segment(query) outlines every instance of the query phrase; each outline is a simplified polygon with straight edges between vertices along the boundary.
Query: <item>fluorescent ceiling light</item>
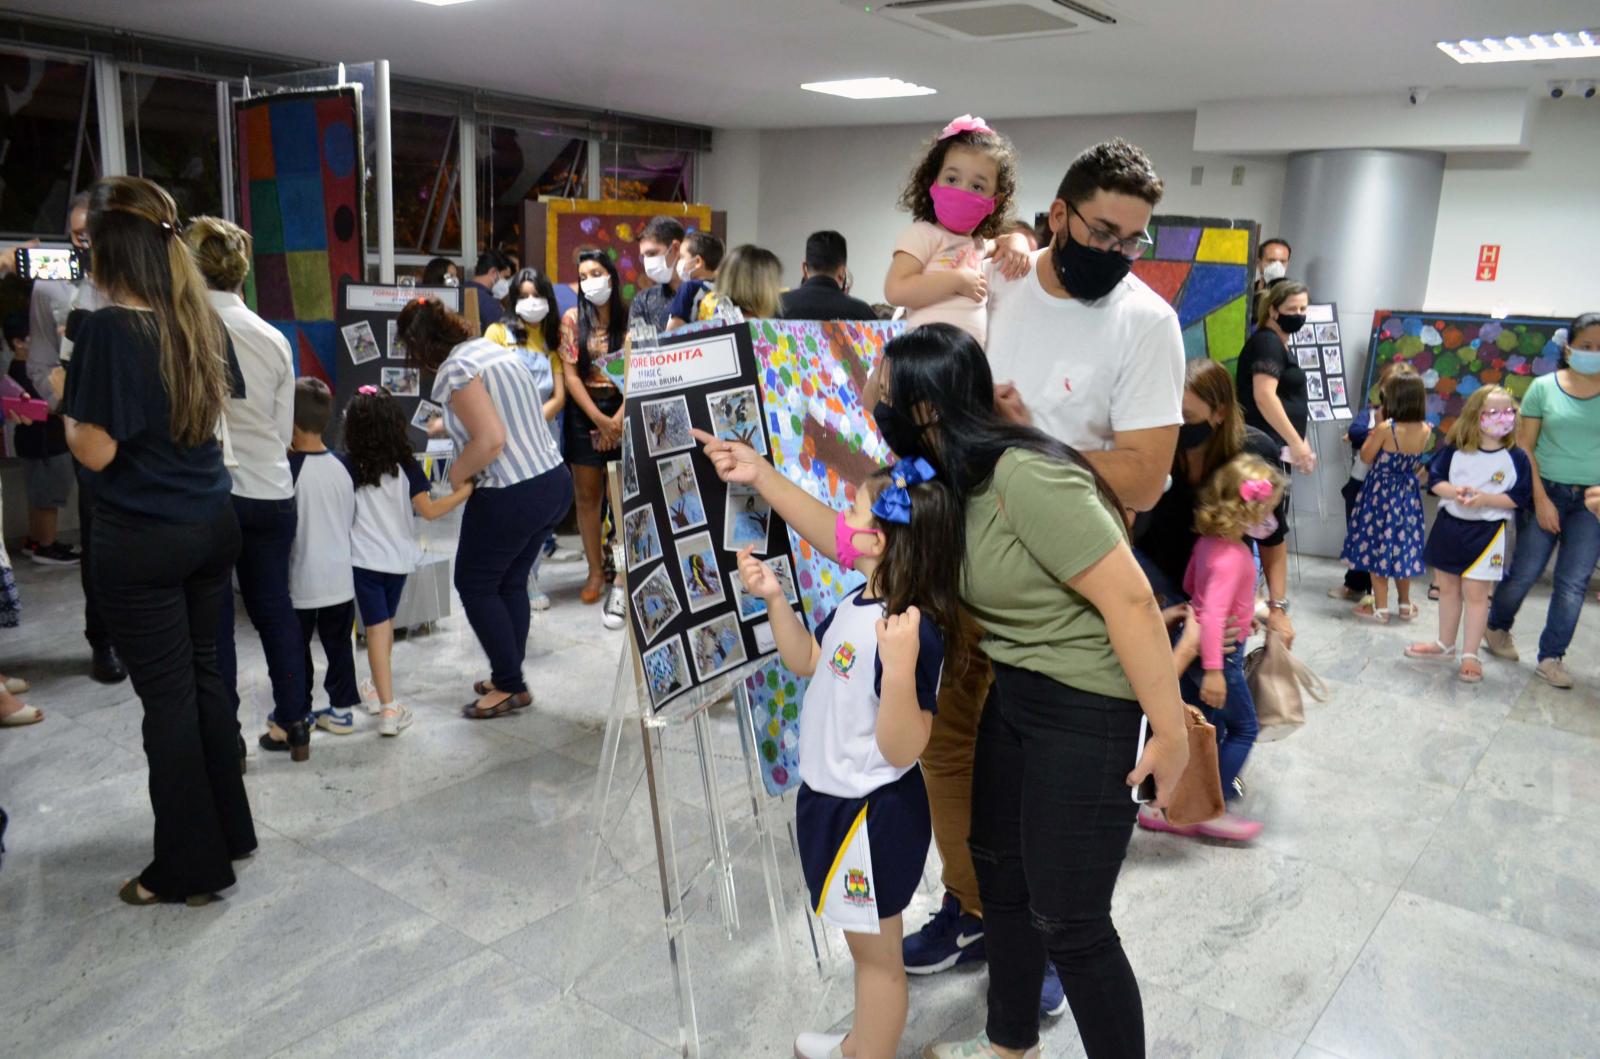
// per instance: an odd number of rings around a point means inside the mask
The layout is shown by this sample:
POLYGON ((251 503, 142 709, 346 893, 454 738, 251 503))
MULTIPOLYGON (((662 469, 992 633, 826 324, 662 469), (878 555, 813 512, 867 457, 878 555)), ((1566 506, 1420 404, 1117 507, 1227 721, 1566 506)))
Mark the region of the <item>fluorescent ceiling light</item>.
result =
POLYGON ((1459 64, 1547 60, 1569 58, 1600 57, 1600 28, 1502 37, 1437 42, 1437 47, 1459 64))
POLYGON ((888 77, 863 78, 805 83, 800 86, 804 90, 859 100, 906 97, 936 94, 936 89, 888 77))
POLYGON ((415 1, 432 6, 441 6, 439 7, 452 6, 458 4, 470 2, 470 0, 417 0, 415 1))

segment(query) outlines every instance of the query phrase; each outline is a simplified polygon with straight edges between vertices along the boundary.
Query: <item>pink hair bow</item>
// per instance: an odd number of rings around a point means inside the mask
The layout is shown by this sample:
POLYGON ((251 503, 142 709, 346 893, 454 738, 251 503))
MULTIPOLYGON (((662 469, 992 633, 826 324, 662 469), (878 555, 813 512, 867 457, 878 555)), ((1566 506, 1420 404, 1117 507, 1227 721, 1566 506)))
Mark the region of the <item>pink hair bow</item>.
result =
POLYGON ((379 393, 378 387, 371 385, 363 385, 358 388, 358 394, 371 396, 379 393))
POLYGON ((994 130, 987 125, 982 118, 976 117, 970 114, 965 114, 953 120, 945 126, 938 138, 941 141, 964 132, 976 132, 994 135, 994 130))
POLYGON ((1240 495, 1244 500, 1252 502, 1266 501, 1272 496, 1273 486, 1271 482, 1266 480, 1257 479, 1243 481, 1240 486, 1240 495))

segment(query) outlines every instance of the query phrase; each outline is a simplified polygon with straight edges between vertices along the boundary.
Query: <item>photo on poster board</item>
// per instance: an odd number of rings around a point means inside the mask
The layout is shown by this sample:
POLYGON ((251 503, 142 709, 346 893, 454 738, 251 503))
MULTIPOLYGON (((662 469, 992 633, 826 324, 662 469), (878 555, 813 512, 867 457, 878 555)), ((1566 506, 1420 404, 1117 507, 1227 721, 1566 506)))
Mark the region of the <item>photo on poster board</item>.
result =
POLYGON ((1299 368, 1307 370, 1314 370, 1320 368, 1321 363, 1318 348, 1314 346, 1298 345, 1294 347, 1299 368))
POLYGON ((420 397, 420 371, 414 368, 400 367, 383 367, 380 376, 380 385, 392 395, 398 397, 420 397))
POLYGON ((406 361, 409 355, 405 347, 405 343, 397 335, 398 317, 386 320, 386 355, 389 360, 406 361))
POLYGON ((776 650, 776 638, 772 631, 770 622, 763 622, 751 628, 754 636, 758 651, 764 653, 776 650))
POLYGON ((1305 379, 1306 393, 1309 400, 1321 400, 1325 397, 1322 374, 1313 372, 1307 372, 1305 379))
POLYGON ((1327 380, 1327 396, 1332 405, 1341 406, 1347 404, 1346 382, 1342 377, 1330 376, 1327 380))
POLYGON ((723 546, 726 550, 737 551, 752 545, 756 554, 767 553, 772 511, 771 506, 752 486, 731 483, 727 490, 723 546))
POLYGON ((626 513, 623 517, 623 531, 626 568, 631 571, 639 570, 645 565, 662 557, 663 551, 652 505, 645 505, 626 513))
POLYGON ((432 419, 443 415, 443 407, 431 401, 424 399, 419 401, 417 406, 410 420, 410 425, 415 428, 426 432, 429 423, 432 419))
POLYGON ((717 554, 708 532, 701 532, 675 541, 679 574, 684 586, 686 598, 690 611, 698 611, 723 603, 727 598, 717 554))
POLYGON ((655 456, 692 447, 695 443, 690 435, 690 421, 687 400, 682 396, 642 402, 642 421, 649 455, 655 456))
POLYGON ((345 326, 340 329, 353 364, 360 365, 378 359, 382 354, 370 321, 363 320, 356 323, 345 326))
POLYGON ((766 457, 768 450, 761 424, 760 404, 755 386, 744 386, 707 395, 707 403, 712 425, 712 433, 720 439, 747 443, 760 454, 766 457))
MULTIPOLYGON (((767 614, 767 606, 764 599, 747 593, 736 570, 728 575, 733 598, 741 619, 745 620, 767 614)), ((766 565, 773 571, 784 591, 784 595, 791 605, 798 605, 799 599, 795 589, 791 565, 787 556, 780 555, 766 560, 766 565)))
POLYGON ((667 513, 673 534, 705 525, 707 520, 705 505, 699 489, 698 478, 691 455, 686 453, 658 461, 656 466, 667 513))
POLYGON ((1323 368, 1331 376, 1343 376, 1344 372, 1342 361, 1342 350, 1336 346, 1322 347, 1323 368))
POLYGON ((1330 421, 1334 418, 1332 409, 1327 401, 1311 401, 1308 405, 1310 417, 1313 421, 1321 422, 1330 421))
POLYGON ((633 612, 636 616, 642 638, 646 644, 653 642, 668 625, 683 612, 676 592, 667 573, 667 568, 665 564, 655 567, 632 593, 633 612))
POLYGON ((669 699, 692 686, 692 682, 682 639, 676 635, 658 645, 644 652, 640 658, 653 706, 658 709, 669 699))
POLYGON ((1288 339, 1291 345, 1305 345, 1314 344, 1315 340, 1315 330, 1314 326, 1308 323, 1288 339))
POLYGON ((622 488, 624 501, 630 501, 637 497, 640 491, 638 470, 633 443, 632 419, 627 419, 624 424, 622 462, 622 488))
POLYGON ((1327 345, 1331 344, 1336 345, 1340 343, 1340 337, 1339 326, 1337 321, 1315 325, 1315 340, 1318 344, 1327 345))
POLYGON ((730 612, 718 616, 690 629, 687 634, 696 673, 702 683, 719 673, 733 668, 747 661, 743 638, 735 614, 730 612))

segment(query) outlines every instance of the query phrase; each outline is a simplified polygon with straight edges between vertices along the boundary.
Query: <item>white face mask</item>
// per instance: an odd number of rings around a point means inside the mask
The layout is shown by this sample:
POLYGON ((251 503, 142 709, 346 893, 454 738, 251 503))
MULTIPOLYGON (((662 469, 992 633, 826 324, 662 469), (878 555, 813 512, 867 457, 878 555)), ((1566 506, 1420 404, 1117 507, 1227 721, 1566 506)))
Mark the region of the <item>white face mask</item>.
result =
POLYGON ((580 288, 585 298, 592 304, 598 306, 607 303, 611 296, 611 283, 609 277, 591 277, 581 280, 580 288))
POLYGON ((655 255, 643 255, 642 260, 644 270, 647 276, 654 282, 658 284, 665 284, 671 281, 675 270, 669 265, 665 254, 657 254, 655 255))
POLYGON ((497 300, 503 300, 510 290, 510 282, 509 278, 500 278, 491 288, 491 292, 497 300))
POLYGON ((676 273, 681 282, 689 282, 692 277, 693 269, 689 262, 690 259, 684 259, 680 258, 676 266, 676 273))
POLYGON ((453 274, 447 274, 444 279, 444 284, 446 287, 455 288, 459 286, 459 278, 453 274))
POLYGON ((1287 263, 1275 260, 1267 263, 1262 270, 1262 277, 1265 282, 1271 283, 1284 278, 1287 272, 1287 263))
POLYGON ((516 315, 524 322, 530 324, 536 324, 540 322, 547 316, 549 308, 548 303, 545 299, 537 297, 526 297, 517 301, 515 307, 516 315))

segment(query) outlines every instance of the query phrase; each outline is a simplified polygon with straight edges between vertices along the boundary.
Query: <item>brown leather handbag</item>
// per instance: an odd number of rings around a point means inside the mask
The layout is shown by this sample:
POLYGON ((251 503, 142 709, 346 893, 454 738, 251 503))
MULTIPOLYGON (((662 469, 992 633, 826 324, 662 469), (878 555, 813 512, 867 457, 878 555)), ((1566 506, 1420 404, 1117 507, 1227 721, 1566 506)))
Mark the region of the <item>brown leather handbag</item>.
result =
POLYGON ((1319 703, 1327 700, 1327 688, 1323 681, 1286 647, 1276 633, 1268 631, 1265 645, 1249 653, 1244 664, 1245 673, 1254 701, 1261 731, 1258 741, 1272 741, 1290 734, 1306 722, 1304 696, 1309 695, 1319 703))
POLYGON ((1186 722, 1190 754, 1188 763, 1166 810, 1166 819, 1174 825, 1185 827, 1203 823, 1220 817, 1226 810, 1221 787, 1216 730, 1194 706, 1186 706, 1186 722))

